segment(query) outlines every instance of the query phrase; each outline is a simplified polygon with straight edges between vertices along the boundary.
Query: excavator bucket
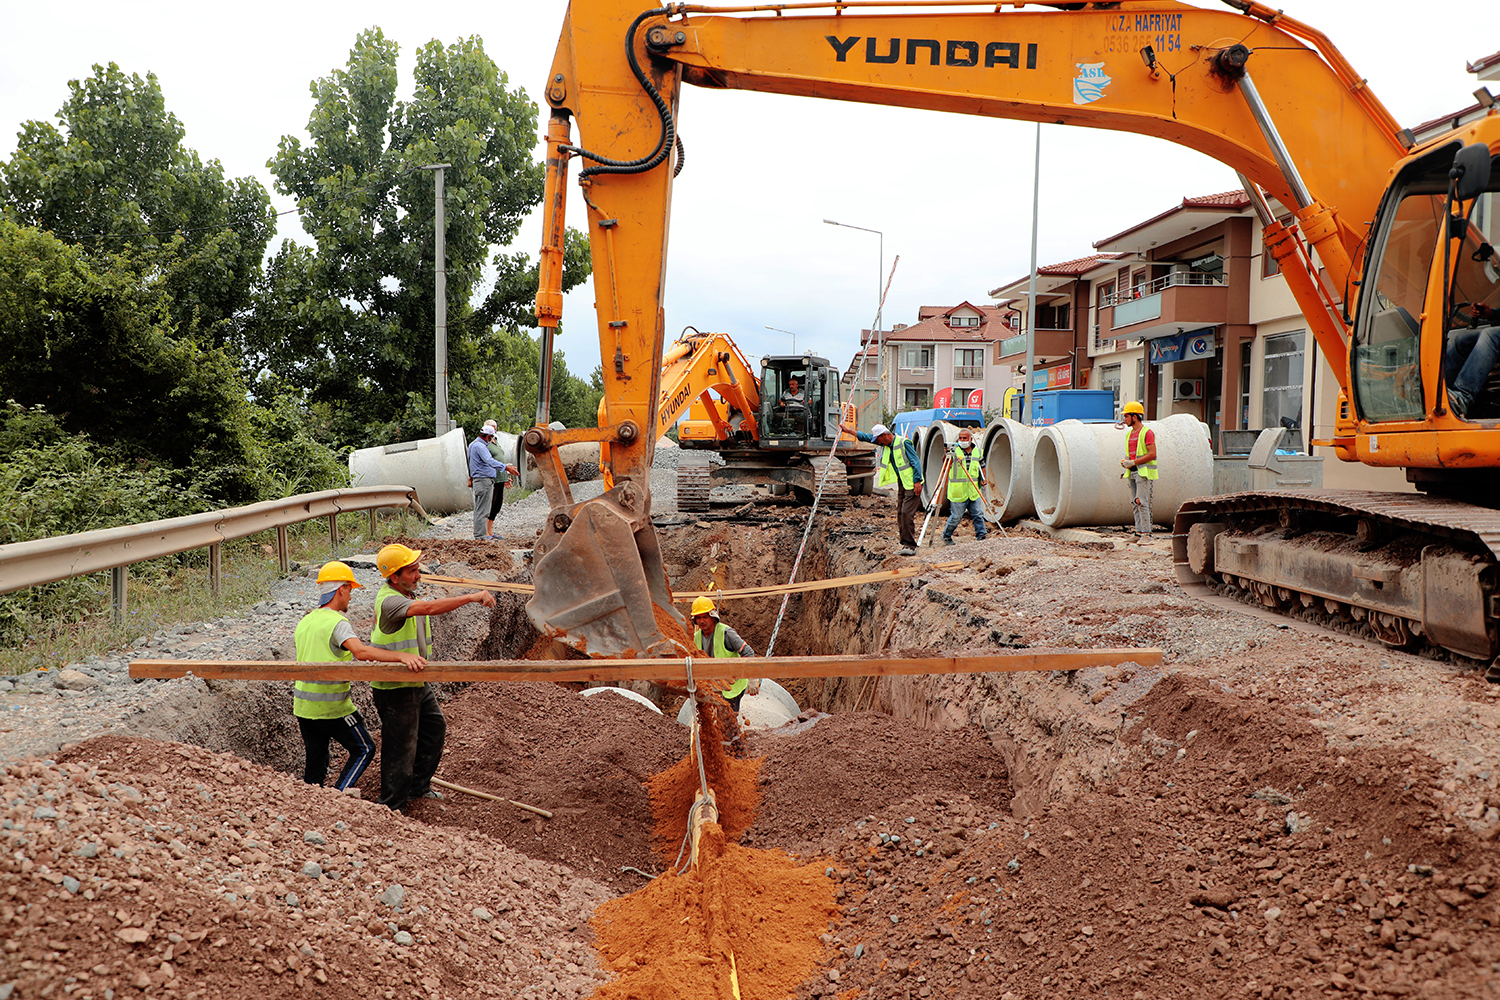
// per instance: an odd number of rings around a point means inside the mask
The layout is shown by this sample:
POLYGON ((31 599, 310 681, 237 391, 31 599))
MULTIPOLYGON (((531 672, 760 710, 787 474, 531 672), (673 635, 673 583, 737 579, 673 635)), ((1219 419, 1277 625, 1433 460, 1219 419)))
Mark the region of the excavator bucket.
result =
POLYGON ((626 482, 595 499, 554 511, 535 547, 535 595, 527 606, 527 614, 540 631, 590 657, 625 658, 681 655, 683 649, 663 633, 661 621, 682 624, 672 605, 655 531, 648 517, 632 511, 640 491, 626 482))

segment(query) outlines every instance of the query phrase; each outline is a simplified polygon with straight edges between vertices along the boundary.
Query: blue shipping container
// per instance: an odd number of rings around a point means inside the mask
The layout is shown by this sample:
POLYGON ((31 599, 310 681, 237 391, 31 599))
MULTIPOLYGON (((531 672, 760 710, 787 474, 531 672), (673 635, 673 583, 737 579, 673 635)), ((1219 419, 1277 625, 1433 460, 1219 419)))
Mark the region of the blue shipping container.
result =
POLYGON ((1114 395, 1111 390, 1093 390, 1074 389, 1033 392, 1033 426, 1049 425, 1068 419, 1074 419, 1089 423, 1116 422, 1114 395))

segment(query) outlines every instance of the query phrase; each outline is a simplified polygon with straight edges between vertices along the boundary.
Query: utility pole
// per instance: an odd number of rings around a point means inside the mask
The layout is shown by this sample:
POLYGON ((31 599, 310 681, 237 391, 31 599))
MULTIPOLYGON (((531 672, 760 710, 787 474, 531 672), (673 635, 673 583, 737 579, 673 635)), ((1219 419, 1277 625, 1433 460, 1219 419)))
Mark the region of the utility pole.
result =
POLYGON ((763 327, 769 331, 785 333, 792 337, 792 343, 791 354, 797 354, 796 349, 795 340, 796 336, 795 332, 773 327, 767 325, 763 327))
POLYGON ((446 274, 444 170, 452 164, 441 163, 422 166, 420 169, 435 171, 435 258, 435 422, 436 436, 442 437, 451 427, 448 408, 448 371, 446 325, 446 274))
POLYGON ((1036 359, 1035 348, 1035 338, 1037 283, 1038 273, 1037 262, 1039 196, 1040 138, 1040 123, 1037 123, 1035 155, 1033 217, 1031 248, 1031 265, 1028 292, 1028 301, 1026 345, 1027 349, 1023 407, 1024 413, 1022 423, 1030 426, 1033 420, 1032 397, 1036 359))

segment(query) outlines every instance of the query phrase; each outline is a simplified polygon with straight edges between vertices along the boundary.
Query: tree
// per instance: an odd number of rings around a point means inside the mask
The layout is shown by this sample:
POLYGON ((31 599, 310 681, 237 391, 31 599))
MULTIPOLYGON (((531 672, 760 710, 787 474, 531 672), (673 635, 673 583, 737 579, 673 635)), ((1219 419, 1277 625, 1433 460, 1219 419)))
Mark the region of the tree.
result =
MULTIPOLYGON (((520 88, 513 90, 475 37, 445 47, 434 40, 417 51, 414 98, 397 102, 397 46, 374 27, 360 34, 344 68, 313 82, 314 109, 308 123, 309 145, 286 135, 270 164, 279 190, 297 197, 304 227, 317 241, 316 254, 286 244, 270 266, 246 347, 256 363, 331 411, 338 440, 387 440, 431 434, 434 375, 433 176, 427 164, 445 163, 446 260, 450 412, 460 414, 462 393, 485 397, 480 370, 496 363, 514 363, 526 351, 506 336, 535 321, 525 304, 535 292, 535 269, 524 255, 503 255, 494 260, 500 276, 489 295, 476 295, 493 247, 510 244, 527 212, 541 201, 544 168, 533 156, 537 109, 520 88)), ((588 274, 586 247, 573 233, 569 279, 575 284, 588 274)))
POLYGON ((70 96, 56 116, 61 128, 34 119, 23 124, 14 156, 0 165, 0 207, 13 221, 42 230, 151 277, 167 295, 167 310, 178 332, 209 348, 227 344, 250 298, 276 219, 265 190, 254 178, 226 179, 221 164, 183 146, 184 127, 168 110, 155 74, 126 76, 115 63, 94 66, 91 78, 69 81, 70 96))
POLYGON ((0 217, 0 331, 0 397, 27 406, 44 406, 70 435, 90 434, 100 443, 99 456, 139 466, 163 465, 173 469, 179 482, 192 481, 203 495, 234 504, 262 498, 266 459, 250 427, 251 408, 234 359, 223 349, 201 345, 191 338, 176 336, 166 282, 142 277, 140 261, 126 254, 95 255, 36 230, 0 217))

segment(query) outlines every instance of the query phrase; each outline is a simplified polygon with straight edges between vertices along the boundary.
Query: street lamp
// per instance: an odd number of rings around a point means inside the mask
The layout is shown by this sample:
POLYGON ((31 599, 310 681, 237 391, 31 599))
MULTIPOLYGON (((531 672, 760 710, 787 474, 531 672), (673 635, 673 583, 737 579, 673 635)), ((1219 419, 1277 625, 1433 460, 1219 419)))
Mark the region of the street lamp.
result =
POLYGON ((792 337, 792 354, 796 354, 795 343, 796 334, 794 332, 768 326, 763 327, 769 331, 785 333, 792 337))
POLYGON ((436 436, 442 437, 451 427, 448 409, 448 374, 446 324, 446 276, 444 171, 452 164, 440 163, 421 166, 417 169, 434 171, 435 183, 435 262, 435 396, 434 403, 436 436))
POLYGON ((884 397, 883 370, 883 355, 882 322, 884 273, 883 268, 883 235, 882 231, 852 225, 825 218, 823 222, 830 225, 853 229, 876 234, 879 238, 879 253, 877 279, 877 311, 875 319, 875 335, 877 343, 877 392, 881 398, 882 413, 877 416, 877 420, 882 419, 886 405, 884 397))

